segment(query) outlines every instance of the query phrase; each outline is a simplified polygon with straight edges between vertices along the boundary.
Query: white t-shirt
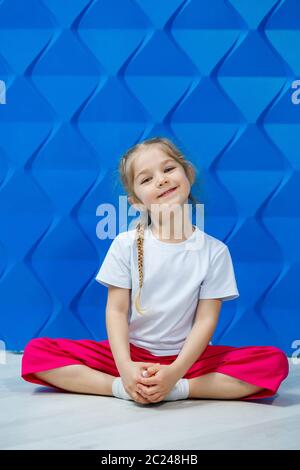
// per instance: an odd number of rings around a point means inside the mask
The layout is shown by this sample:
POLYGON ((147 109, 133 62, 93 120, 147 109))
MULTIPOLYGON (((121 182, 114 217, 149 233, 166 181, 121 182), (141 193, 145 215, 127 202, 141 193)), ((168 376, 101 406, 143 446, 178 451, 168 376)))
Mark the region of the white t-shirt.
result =
POLYGON ((141 308, 150 310, 141 316, 134 307, 134 299, 139 287, 136 235, 136 229, 129 230, 118 234, 111 244, 95 280, 106 286, 111 285, 131 290, 131 301, 128 314, 129 334, 129 342, 137 346, 144 348, 158 356, 163 356, 179 354, 192 327, 199 299, 214 299, 230 300, 239 297, 231 256, 227 245, 221 241, 207 234, 195 226, 195 231, 188 239, 177 243, 170 243, 162 241, 155 237, 149 226, 144 233, 143 284, 141 292, 141 308))

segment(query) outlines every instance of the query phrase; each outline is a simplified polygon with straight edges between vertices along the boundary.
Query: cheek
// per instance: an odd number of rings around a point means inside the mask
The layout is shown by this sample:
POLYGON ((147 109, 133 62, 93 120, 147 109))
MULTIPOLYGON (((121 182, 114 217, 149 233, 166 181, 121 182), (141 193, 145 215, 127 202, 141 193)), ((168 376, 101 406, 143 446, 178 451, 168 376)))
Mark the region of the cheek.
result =
POLYGON ((144 200, 145 200, 145 204, 149 205, 156 202, 157 194, 155 190, 152 190, 146 193, 144 200))
POLYGON ((181 186, 183 190, 187 191, 189 194, 189 192, 191 188, 189 180, 185 177, 187 176, 183 176, 180 181, 181 186))
POLYGON ((155 189, 154 189, 149 186, 148 186, 141 189, 137 192, 137 194, 140 200, 144 202, 143 203, 147 205, 148 203, 152 201, 155 193, 155 189))
POLYGON ((157 191, 158 191, 153 184, 149 184, 144 190, 144 198, 148 200, 152 199, 157 196, 157 191))

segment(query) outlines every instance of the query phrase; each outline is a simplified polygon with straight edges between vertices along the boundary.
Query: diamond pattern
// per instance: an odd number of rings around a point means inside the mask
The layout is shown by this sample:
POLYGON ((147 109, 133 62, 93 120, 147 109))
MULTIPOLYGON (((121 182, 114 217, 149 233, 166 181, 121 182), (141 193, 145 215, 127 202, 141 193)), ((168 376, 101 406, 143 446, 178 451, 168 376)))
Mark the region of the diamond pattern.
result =
POLYGON ((0 5, 0 79, 5 81, 7 89, 6 104, 0 106, 0 336, 9 350, 22 350, 29 339, 36 336, 105 339, 106 288, 96 283, 94 277, 110 245, 110 241, 96 238, 97 206, 102 203, 115 204, 118 219, 118 196, 124 194, 117 176, 117 166, 122 153, 136 142, 155 135, 164 135, 172 139, 198 168, 198 180, 194 193, 205 205, 205 231, 227 243, 232 255, 241 296, 237 301, 224 303, 221 317, 213 339, 214 344, 247 345, 272 344, 281 348, 291 357, 293 343, 300 329, 299 310, 296 293, 299 275, 299 155, 300 107, 291 103, 292 81, 299 79, 300 67, 300 2, 296 0, 165 0, 157 7, 152 0, 11 0, 1 0, 0 5))

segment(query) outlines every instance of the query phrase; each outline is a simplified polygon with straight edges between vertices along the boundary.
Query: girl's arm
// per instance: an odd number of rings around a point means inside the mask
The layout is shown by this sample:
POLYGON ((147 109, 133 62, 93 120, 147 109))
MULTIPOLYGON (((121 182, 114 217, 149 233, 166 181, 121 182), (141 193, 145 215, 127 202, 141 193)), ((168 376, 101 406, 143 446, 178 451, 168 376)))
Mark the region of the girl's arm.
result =
POLYGON ((126 289, 113 286, 108 286, 108 296, 106 310, 106 326, 109 342, 114 359, 120 375, 125 365, 131 361, 129 342, 129 337, 128 316, 130 297, 130 289, 126 289))
POLYGON ((170 366, 177 374, 178 378, 182 378, 188 370, 194 363, 206 348, 216 328, 222 303, 222 300, 216 299, 200 299, 198 303, 194 324, 188 336, 187 337, 183 347, 176 359, 170 366))

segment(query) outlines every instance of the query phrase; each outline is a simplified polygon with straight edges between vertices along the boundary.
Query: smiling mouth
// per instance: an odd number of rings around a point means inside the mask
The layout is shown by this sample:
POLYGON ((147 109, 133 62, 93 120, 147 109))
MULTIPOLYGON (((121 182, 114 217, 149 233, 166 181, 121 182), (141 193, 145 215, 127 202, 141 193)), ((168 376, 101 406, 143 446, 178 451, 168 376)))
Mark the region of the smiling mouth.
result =
POLYGON ((161 195, 158 197, 160 198, 165 196, 173 192, 178 188, 176 187, 174 188, 173 188, 165 192, 161 195))

